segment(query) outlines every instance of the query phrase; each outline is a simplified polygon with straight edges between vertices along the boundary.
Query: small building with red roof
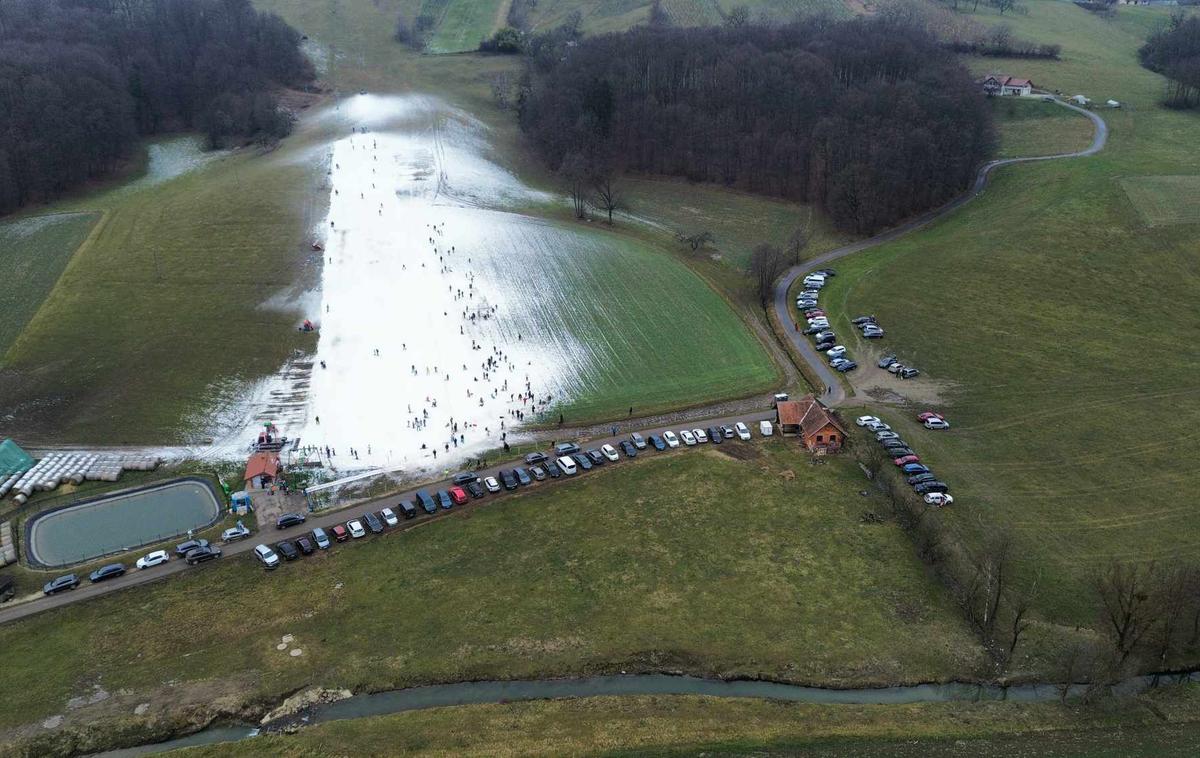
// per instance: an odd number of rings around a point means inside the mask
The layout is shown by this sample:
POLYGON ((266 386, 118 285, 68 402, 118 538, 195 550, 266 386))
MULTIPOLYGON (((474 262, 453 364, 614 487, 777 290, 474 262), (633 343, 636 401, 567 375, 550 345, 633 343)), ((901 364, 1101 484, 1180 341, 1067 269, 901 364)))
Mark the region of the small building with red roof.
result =
POLYGON ((273 483, 278 477, 281 466, 278 454, 273 452, 258 452, 249 457, 244 477, 245 488, 263 489, 273 483))

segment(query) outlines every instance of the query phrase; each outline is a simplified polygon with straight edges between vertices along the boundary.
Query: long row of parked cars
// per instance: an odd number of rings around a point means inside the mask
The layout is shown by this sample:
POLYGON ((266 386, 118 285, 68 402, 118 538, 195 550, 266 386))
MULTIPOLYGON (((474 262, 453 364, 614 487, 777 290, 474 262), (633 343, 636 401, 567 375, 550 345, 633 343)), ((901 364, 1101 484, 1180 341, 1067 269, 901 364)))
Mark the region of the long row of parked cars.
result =
MULTIPOLYGON (((273 545, 259 544, 254 549, 255 557, 268 569, 277 568, 281 563, 330 548, 334 542, 363 538, 369 533, 378 534, 398 526, 401 519, 414 519, 421 510, 430 515, 505 491, 512 491, 544 480, 570 476, 628 458, 633 458, 650 447, 660 451, 685 445, 689 446, 707 442, 719 444, 728 439, 750 440, 752 435, 746 423, 738 422, 731 426, 723 425, 644 436, 635 432, 616 446, 607 443, 586 451, 574 442, 557 443, 552 453, 534 452, 525 456, 524 465, 502 470, 495 476, 481 477, 473 472, 461 472, 453 477, 449 486, 431 492, 425 489, 418 490, 412 499, 399 502, 396 507, 368 512, 325 530, 317 528, 294 540, 283 540, 273 545)), ((276 526, 281 529, 297 526, 307 521, 303 513, 287 513, 279 517, 276 526)), ((760 432, 764 437, 773 435, 772 422, 760 421, 760 432)))
MULTIPOLYGON (((953 498, 949 493, 949 486, 938 479, 931 469, 921 461, 920 456, 886 423, 876 416, 863 416, 856 419, 856 424, 870 431, 892 461, 905 475, 907 483, 930 505, 943 506, 953 504, 953 498)), ((918 419, 927 429, 936 430, 949 429, 949 424, 940 413, 927 411, 918 415, 918 419)))
POLYGON ((819 305, 819 295, 828 278, 837 275, 832 269, 823 269, 806 275, 802 282, 804 287, 797 297, 796 306, 806 319, 807 326, 803 331, 814 339, 814 348, 821 352, 825 352, 831 367, 841 372, 851 371, 857 368, 857 364, 848 356, 846 347, 836 343, 836 336, 830 325, 827 314, 819 305))
MULTIPOLYGON (((204 539, 191 539, 176 546, 175 557, 183 559, 189 566, 219 558, 222 554, 221 550, 204 539)), ((43 588, 44 595, 51 595, 78 587, 82 582, 76 574, 67 574, 58 577, 45 584, 43 588)), ((88 578, 91 583, 96 583, 124 575, 127 571, 126 565, 118 562, 105 565, 91 572, 88 578)), ((171 555, 165 550, 156 550, 136 560, 135 566, 139 571, 165 564, 171 560, 171 555)))

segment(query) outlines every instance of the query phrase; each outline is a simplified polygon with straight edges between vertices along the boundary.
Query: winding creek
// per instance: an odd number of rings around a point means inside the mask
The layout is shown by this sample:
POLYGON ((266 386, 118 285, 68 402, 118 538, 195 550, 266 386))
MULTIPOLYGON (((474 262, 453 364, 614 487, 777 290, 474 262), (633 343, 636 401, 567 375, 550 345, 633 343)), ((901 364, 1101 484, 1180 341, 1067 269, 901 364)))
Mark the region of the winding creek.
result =
MULTIPOLYGON (((663 674, 641 674, 538 680, 484 681, 424 686, 356 696, 317 706, 259 727, 243 724, 213 726, 179 739, 97 754, 101 758, 118 758, 155 754, 182 747, 237 741, 292 726, 305 726, 335 721, 462 705, 505 703, 536 700, 611 696, 688 695, 735 698, 754 698, 803 703, 892 705, 933 702, 972 702, 985 701, 1044 702, 1061 698, 1060 684, 1028 684, 1008 686, 956 682, 874 688, 836 689, 748 680, 723 680, 663 674)), ((1113 695, 1132 695, 1162 684, 1200 683, 1200 670, 1186 673, 1137 676, 1112 686, 1113 695)), ((1082 694, 1084 685, 1071 685, 1070 696, 1082 694)))

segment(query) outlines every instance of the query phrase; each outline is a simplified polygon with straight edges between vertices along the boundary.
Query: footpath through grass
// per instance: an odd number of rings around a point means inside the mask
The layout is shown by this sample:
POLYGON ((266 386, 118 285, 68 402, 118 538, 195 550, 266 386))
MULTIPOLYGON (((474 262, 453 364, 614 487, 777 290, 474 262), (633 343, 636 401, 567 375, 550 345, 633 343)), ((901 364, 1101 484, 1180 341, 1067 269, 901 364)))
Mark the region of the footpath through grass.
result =
POLYGON ((871 706, 798 704, 757 700, 666 696, 612 697, 453 707, 326 723, 289 735, 266 735, 239 742, 170 752, 171 756, 315 756, 335 754, 497 756, 558 755, 587 756, 730 755, 903 756, 976 756, 1006 758, 1015 755, 1112 757, 1138 755, 1191 756, 1200 733, 1196 720, 1194 687, 1156 692, 1151 699, 1161 718, 1133 702, 1120 702, 1107 708, 995 702, 871 706))
MULTIPOLYGON (((176 682, 176 698, 209 679, 251 681, 230 693, 226 705, 313 684, 367 690, 464 680, 670 670, 848 686, 967 678, 982 674, 984 655, 944 594, 918 562, 905 535, 893 524, 863 524, 862 473, 847 459, 814 466, 790 439, 643 455, 572 480, 537 486, 517 496, 503 495, 408 532, 355 541, 266 573, 252 558, 229 559, 156 585, 139 587, 0 627, 0 666, 8 689, 23 696, 0 701, 0 729, 62 713, 67 700, 99 683, 110 692, 127 689, 134 705, 163 682, 176 682), (153 624, 153 633, 137 632, 144 622, 153 624), (278 650, 283 635, 295 638, 278 650)), ((88 718, 85 710, 68 714, 71 721, 88 718)))
MULTIPOLYGON (((1200 114, 1166 110, 1158 104, 1164 80, 1137 65, 1136 50, 1152 25, 1166 20, 1168 9, 1121 6, 1113 19, 1100 18, 1066 2, 1029 2, 1029 15, 1004 18, 1017 36, 1063 44, 1062 62, 1010 61, 1009 73, 1030 77, 1040 86, 1125 103, 1121 110, 1102 109, 1111 131, 1107 147, 1096 157, 1005 167, 982 196, 943 222, 901 240, 844 260, 825 297, 840 318, 874 312, 889 331, 884 344, 941 383, 942 408, 955 426, 949 434, 918 434, 916 447, 951 485, 957 501, 944 517, 970 544, 1005 529, 1015 535, 1021 583, 1038 588, 1037 613, 1050 636, 1098 621, 1089 578, 1108 561, 1193 561, 1200 538, 1193 452, 1200 420, 1200 362, 1195 346, 1200 320, 1194 301, 1200 282, 1196 253, 1200 227, 1195 222, 1149 224, 1126 188, 1130 178, 1200 175, 1200 114)), ((972 62, 981 71, 996 68, 995 60, 972 62)), ((840 331, 854 333, 843 320, 840 331)))

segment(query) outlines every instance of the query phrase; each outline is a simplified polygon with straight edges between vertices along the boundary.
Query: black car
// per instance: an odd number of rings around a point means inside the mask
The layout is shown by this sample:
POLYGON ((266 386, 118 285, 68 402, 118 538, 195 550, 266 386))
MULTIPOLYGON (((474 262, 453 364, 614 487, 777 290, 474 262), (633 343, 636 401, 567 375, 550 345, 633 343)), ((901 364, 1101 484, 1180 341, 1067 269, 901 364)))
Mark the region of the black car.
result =
POLYGON ((931 472, 928 472, 920 474, 914 475, 907 478, 906 482, 910 485, 914 486, 923 483, 936 481, 936 476, 931 472))
POLYGON ((917 483, 914 487, 915 492, 922 495, 930 493, 944 493, 948 492, 948 486, 940 481, 935 480, 925 482, 917 483))
POLYGON ((517 467, 512 470, 513 475, 517 478, 518 484, 521 486, 527 486, 531 484, 532 480, 528 473, 522 467, 517 467))
POLYGON ((720 429, 715 426, 711 426, 706 431, 710 443, 715 444, 721 444, 724 438, 720 429))
POLYGON ((587 457, 591 460, 592 464, 596 466, 600 466, 604 465, 607 459, 603 455, 598 449, 591 449, 586 452, 587 457))
POLYGON ((468 482, 465 486, 466 491, 475 499, 483 498, 487 491, 477 479, 476 481, 468 482))
POLYGON ((580 450, 579 446, 574 443, 560 443, 554 446, 556 456, 560 457, 574 454, 579 452, 580 450))
POLYGON ((446 490, 438 490, 436 493, 436 498, 442 509, 448 510, 452 508, 453 504, 452 500, 449 494, 446 490))
POLYGON ((385 530, 383 524, 380 518, 373 512, 367 512, 362 517, 368 528, 372 533, 377 534, 381 533, 385 530))
POLYGON ((405 500, 407 501, 401 501, 398 507, 402 513, 405 519, 412 519, 417 515, 415 507, 412 502, 405 500))
POLYGON ((542 466, 551 478, 558 479, 562 474, 561 469, 555 459, 549 459, 542 464, 542 466))
POLYGON ((868 316, 860 316, 852 319, 851 322, 853 325, 860 326, 864 324, 870 323, 874 323, 876 319, 872 314, 868 316))
POLYGON ((887 354, 879 359, 877 362, 877 367, 886 369, 892 364, 896 362, 897 356, 891 354, 887 354))
POLYGON ((209 546, 209 542, 204 539, 193 539, 177 545, 176 550, 177 557, 182 557, 192 550, 199 548, 206 548, 209 546))
POLYGON ((315 547, 311 539, 307 535, 296 539, 296 545, 303 555, 310 555, 315 551, 315 547))
POLYGON ((537 481, 544 481, 547 477, 547 473, 541 465, 535 465, 530 467, 529 472, 532 477, 537 481))
POLYGON ((858 367, 857 363, 853 361, 848 361, 839 365, 836 370, 843 373, 854 370, 858 367))
POLYGON ((584 471, 592 470, 593 466, 591 460, 585 455, 581 453, 576 453, 571 456, 576 462, 580 469, 584 471))
POLYGON ((823 275, 827 277, 832 277, 836 276, 836 271, 832 269, 828 268, 823 268, 812 273, 814 273, 823 275))
POLYGON ((58 592, 77 588, 81 582, 75 574, 69 574, 58 577, 44 585, 43 589, 44 595, 52 595, 58 592))
POLYGON ((297 549, 293 543, 285 540, 280 542, 275 545, 276 552, 283 557, 285 561, 289 561, 296 560, 300 555, 297 549))
POLYGON ((836 335, 831 329, 826 331, 818 332, 814 338, 814 342, 836 341, 836 335))
POLYGON ((501 482, 506 490, 514 490, 519 486, 517 478, 512 470, 502 470, 500 473, 501 482))
POLYGON ((915 455, 914 451, 907 447, 893 447, 886 449, 887 454, 892 457, 895 458, 903 457, 909 455, 915 455))
POLYGON ((908 447, 905 441, 901 438, 894 438, 892 439, 885 439, 879 444, 886 449, 891 449, 904 448, 908 447))
POLYGON ((810 326, 804 329, 803 333, 807 335, 814 335, 827 330, 829 326, 825 325, 813 325, 815 326, 810 326))
POLYGON ((636 447, 629 441, 621 441, 620 446, 623 453, 629 458, 636 457, 637 453, 636 447))
POLYGON ((462 486, 472 482, 476 482, 479 480, 479 476, 472 472, 460 472, 453 477, 452 481, 457 485, 462 486))
POLYGON ((524 459, 527 465, 532 465, 541 463, 547 460, 548 456, 540 452, 534 452, 526 455, 524 459))
POLYGON ((216 559, 221 557, 222 553, 220 549, 215 547, 201 547, 189 551, 185 556, 185 562, 189 565, 194 565, 216 559))
POLYGON ((302 524, 306 521, 306 517, 302 514, 298 513, 285 513, 278 517, 277 522, 277 529, 283 529, 302 524))
POLYGON ((814 345, 814 349, 821 352, 824 352, 834 347, 837 344, 832 340, 825 340, 814 345))
POLYGON ((421 490, 416 493, 416 497, 419 504, 428 514, 434 514, 437 510, 437 506, 435 502, 426 490, 421 490))
POLYGON ((657 435, 652 435, 649 437, 649 441, 657 451, 663 451, 666 449, 666 445, 661 436, 657 435))
POLYGON ((121 576, 126 572, 125 566, 120 563, 114 563, 102 567, 92 572, 89 578, 92 583, 96 583, 105 580, 121 576))

